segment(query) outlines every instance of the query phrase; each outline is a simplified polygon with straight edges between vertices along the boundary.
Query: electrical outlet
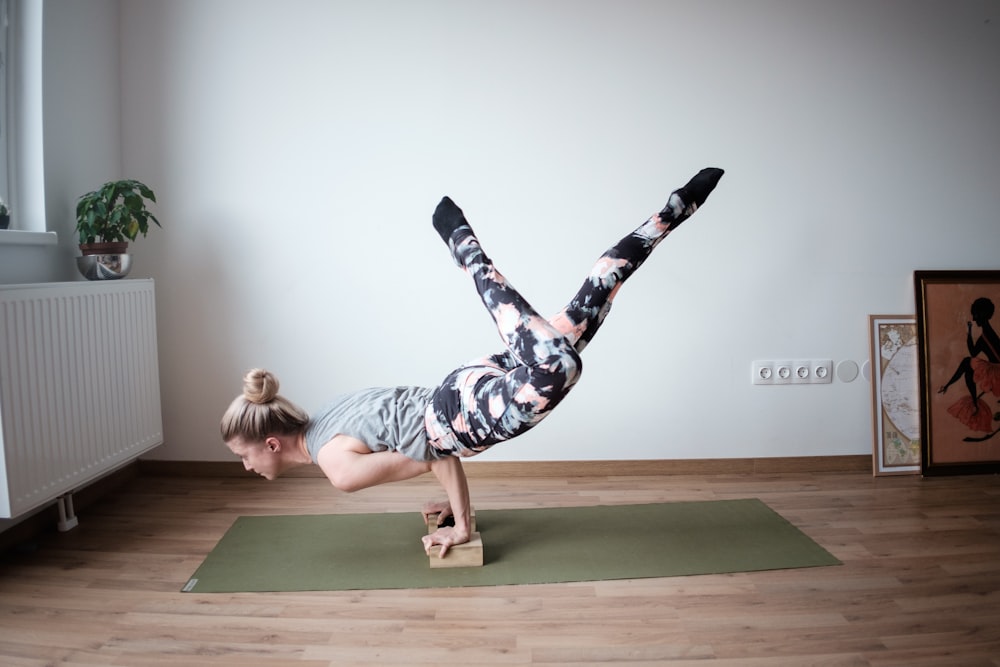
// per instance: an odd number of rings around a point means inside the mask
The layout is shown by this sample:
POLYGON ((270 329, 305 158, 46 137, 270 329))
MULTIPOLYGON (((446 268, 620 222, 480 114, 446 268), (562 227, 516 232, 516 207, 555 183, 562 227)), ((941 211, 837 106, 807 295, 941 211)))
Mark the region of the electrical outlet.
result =
POLYGON ((752 365, 752 384, 774 384, 774 369, 773 362, 765 361, 754 361, 752 365))
POLYGON ((830 359, 821 359, 819 360, 812 360, 811 365, 811 373, 812 383, 818 383, 825 384, 832 383, 833 375, 833 361, 830 359))
POLYGON ((775 384, 790 384, 793 380, 793 363, 790 361, 774 361, 775 369, 775 384))
POLYGON ((826 384, 832 382, 833 374, 833 363, 831 359, 791 360, 760 360, 752 362, 752 384, 763 385, 792 384, 826 384))
POLYGON ((812 377, 812 363, 808 360, 797 360, 793 362, 793 367, 792 384, 806 384, 811 383, 812 377))

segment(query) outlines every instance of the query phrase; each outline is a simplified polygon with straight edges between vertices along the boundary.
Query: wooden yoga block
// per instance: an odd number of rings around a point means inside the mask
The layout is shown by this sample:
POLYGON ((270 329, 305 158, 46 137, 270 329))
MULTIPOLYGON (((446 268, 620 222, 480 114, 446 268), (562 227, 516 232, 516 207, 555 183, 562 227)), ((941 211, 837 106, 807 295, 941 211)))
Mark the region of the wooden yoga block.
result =
MULTIPOLYGON (((438 514, 432 514, 427 517, 427 524, 428 534, 433 533, 437 528, 438 514)), ((475 509, 470 507, 470 533, 475 533, 477 530, 475 509)), ((445 526, 453 526, 455 521, 450 517, 446 521, 445 526)))
POLYGON ((450 547, 444 558, 439 558, 440 546, 436 545, 431 548, 429 555, 430 568, 482 567, 484 562, 483 555, 483 544, 480 533, 473 531, 469 542, 450 547))

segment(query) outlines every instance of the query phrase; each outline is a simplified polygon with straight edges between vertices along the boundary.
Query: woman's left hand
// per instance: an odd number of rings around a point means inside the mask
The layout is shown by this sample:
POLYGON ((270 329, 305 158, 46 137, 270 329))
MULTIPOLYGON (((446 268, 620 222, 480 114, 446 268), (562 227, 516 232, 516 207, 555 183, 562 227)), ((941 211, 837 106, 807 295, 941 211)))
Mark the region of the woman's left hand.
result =
POLYGON ((443 558, 451 547, 460 544, 467 543, 471 536, 466 532, 461 532, 454 527, 440 527, 434 532, 421 538, 425 549, 425 553, 430 554, 431 547, 435 545, 441 546, 441 550, 438 556, 443 558))
POLYGON ((431 516, 437 515, 438 519, 438 527, 448 518, 452 516, 453 514, 450 502, 446 501, 438 502, 431 501, 426 503, 421 510, 426 524, 431 516))

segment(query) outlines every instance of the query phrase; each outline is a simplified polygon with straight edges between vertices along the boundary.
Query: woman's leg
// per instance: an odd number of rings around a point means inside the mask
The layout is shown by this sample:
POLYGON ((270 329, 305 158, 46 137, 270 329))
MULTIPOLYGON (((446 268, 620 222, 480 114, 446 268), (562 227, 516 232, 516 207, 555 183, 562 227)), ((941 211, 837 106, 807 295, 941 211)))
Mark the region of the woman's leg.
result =
POLYGON ((447 244, 456 263, 473 279, 481 299, 492 317, 507 348, 520 365, 533 366, 554 353, 558 358, 566 354, 561 350, 563 334, 557 330, 528 303, 495 267, 492 261, 485 253, 460 208, 449 198, 445 197, 438 206, 434 215, 434 224, 447 244))
POLYGON ((964 378, 966 386, 973 401, 977 401, 978 392, 974 378, 974 373, 971 364, 971 357, 965 357, 960 363, 952 377, 948 381, 947 383, 939 388, 939 393, 945 393, 951 385, 961 378, 964 378))
POLYGON ((659 243, 702 205, 723 175, 723 170, 709 168, 701 171, 682 188, 672 193, 664 208, 604 253, 596 263, 578 292, 567 306, 550 320, 551 324, 574 344, 576 351, 581 352, 594 336, 610 310, 614 297, 621 286, 644 262, 659 243))
POLYGON ((506 352, 479 360, 455 370, 442 383, 432 402, 433 415, 428 414, 428 431, 434 446, 464 454, 477 453, 498 442, 509 439, 531 428, 559 403, 579 378, 582 363, 572 344, 527 302, 496 268, 483 250, 460 209, 450 199, 444 198, 435 211, 433 223, 449 246, 455 260, 473 279, 481 299, 492 317, 507 348, 506 352), (460 443, 441 442, 436 436, 443 430, 451 430, 460 443))

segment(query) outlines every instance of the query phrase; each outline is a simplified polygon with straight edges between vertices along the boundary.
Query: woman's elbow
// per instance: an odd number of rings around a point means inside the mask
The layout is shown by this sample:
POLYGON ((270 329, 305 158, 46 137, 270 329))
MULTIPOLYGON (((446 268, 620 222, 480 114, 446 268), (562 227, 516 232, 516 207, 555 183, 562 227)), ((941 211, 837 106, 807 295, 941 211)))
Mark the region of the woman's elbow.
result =
POLYGON ((353 493, 366 487, 357 479, 348 474, 337 474, 328 478, 332 486, 341 491, 347 493, 353 493))

